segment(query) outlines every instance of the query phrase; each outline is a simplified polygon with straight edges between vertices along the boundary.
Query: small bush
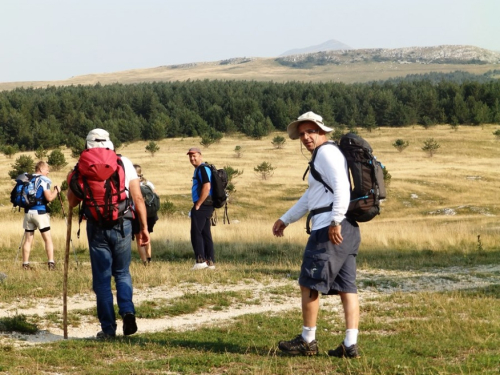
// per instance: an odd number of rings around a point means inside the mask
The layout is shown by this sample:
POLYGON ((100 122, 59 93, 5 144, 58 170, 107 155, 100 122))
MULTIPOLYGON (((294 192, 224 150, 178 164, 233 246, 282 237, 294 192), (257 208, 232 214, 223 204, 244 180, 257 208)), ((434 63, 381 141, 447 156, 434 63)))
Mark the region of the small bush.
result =
POLYGON ((158 211, 158 214, 164 216, 172 216, 175 212, 175 206, 171 201, 167 200, 160 203, 160 207, 158 211))
POLYGON ((273 175, 276 168, 271 165, 271 163, 266 162, 262 162, 261 164, 254 168, 254 171, 260 176, 262 180, 266 180, 273 175))
POLYGON ((145 151, 150 153, 153 158, 155 154, 155 153, 159 151, 160 149, 156 142, 152 141, 150 141, 148 145, 145 147, 145 151))
POLYGON ((27 173, 33 173, 34 171, 35 165, 34 161, 32 157, 27 155, 22 155, 18 158, 17 158, 13 166, 12 170, 8 172, 9 176, 13 179, 15 179, 21 174, 26 172, 27 173))
POLYGON ((397 139, 392 145, 394 147, 400 152, 401 152, 409 146, 409 142, 401 139, 397 139))
POLYGON ((48 156, 48 158, 47 162, 53 171, 58 171, 68 164, 65 159, 64 154, 59 149, 55 149, 48 156))
POLYGON ((285 143, 286 143, 286 139, 282 136, 278 136, 274 137, 272 142, 271 142, 273 146, 277 149, 281 149, 283 148, 285 143))
POLYGON ((499 141, 500 139, 500 129, 497 129, 494 133, 493 131, 493 136, 494 134, 499 141))
POLYGON ((15 331, 18 332, 32 334, 36 333, 38 331, 38 327, 34 324, 27 322, 25 315, 16 315, 13 317, 6 317, 0 319, 0 331, 9 332, 15 331))
POLYGON ((242 155, 242 153, 243 151, 241 146, 235 146, 234 153, 235 151, 235 156, 236 158, 240 158, 242 155))
POLYGON ((430 138, 424 141, 424 145, 422 148, 423 151, 427 152, 430 157, 432 157, 437 151, 440 147, 439 143, 432 138, 430 138))

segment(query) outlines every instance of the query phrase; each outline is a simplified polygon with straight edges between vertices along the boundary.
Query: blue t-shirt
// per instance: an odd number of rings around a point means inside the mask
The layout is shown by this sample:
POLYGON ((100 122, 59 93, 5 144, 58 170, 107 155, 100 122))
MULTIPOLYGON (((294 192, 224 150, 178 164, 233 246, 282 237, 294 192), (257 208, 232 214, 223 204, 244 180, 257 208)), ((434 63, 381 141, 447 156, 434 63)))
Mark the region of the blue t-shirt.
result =
MULTIPOLYGON (((211 182, 211 172, 210 168, 202 164, 195 169, 193 177, 192 196, 193 203, 195 203, 199 200, 199 196, 201 191, 201 188, 203 184, 211 182)), ((211 187, 209 195, 212 195, 212 189, 211 187)))

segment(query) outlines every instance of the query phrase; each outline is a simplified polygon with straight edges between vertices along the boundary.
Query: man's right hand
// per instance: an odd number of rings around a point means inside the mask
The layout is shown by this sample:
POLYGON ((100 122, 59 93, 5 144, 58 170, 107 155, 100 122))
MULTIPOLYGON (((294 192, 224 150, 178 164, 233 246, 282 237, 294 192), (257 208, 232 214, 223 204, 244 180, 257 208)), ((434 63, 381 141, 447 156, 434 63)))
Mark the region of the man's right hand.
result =
POLYGON ((281 237, 285 234, 283 233, 286 228, 286 226, 284 222, 280 219, 278 219, 274 224, 272 229, 273 233, 274 236, 279 237, 281 237))

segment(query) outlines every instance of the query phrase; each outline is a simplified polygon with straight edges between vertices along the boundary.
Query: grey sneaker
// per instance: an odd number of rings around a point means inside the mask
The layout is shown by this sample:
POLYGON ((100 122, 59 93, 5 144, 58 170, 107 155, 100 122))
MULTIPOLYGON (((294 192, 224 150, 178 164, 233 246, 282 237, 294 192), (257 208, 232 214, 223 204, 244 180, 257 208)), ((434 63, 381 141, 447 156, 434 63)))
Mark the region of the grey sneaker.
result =
POLYGON ((136 323, 136 319, 134 314, 130 312, 131 313, 125 313, 123 316, 123 333, 125 336, 130 335, 136 333, 138 328, 136 323))
POLYGON ((51 271, 55 271, 55 262, 50 262, 46 263, 48 264, 48 270, 51 271))
POLYGON ((96 338, 100 340, 108 340, 113 339, 117 336, 114 334, 109 334, 102 331, 101 331, 97 333, 96 338))
POLYGON ((293 339, 289 341, 283 341, 279 342, 278 347, 281 351, 290 355, 299 355, 312 356, 318 354, 318 347, 316 339, 309 343, 305 342, 305 341, 300 333, 298 336, 293 339))
POLYGON ((25 270, 31 270, 31 267, 29 263, 23 263, 22 267, 24 271, 25 270))
POLYGON ((342 342, 336 349, 328 351, 328 355, 331 356, 341 358, 358 358, 360 357, 357 343, 345 348, 345 346, 342 342))

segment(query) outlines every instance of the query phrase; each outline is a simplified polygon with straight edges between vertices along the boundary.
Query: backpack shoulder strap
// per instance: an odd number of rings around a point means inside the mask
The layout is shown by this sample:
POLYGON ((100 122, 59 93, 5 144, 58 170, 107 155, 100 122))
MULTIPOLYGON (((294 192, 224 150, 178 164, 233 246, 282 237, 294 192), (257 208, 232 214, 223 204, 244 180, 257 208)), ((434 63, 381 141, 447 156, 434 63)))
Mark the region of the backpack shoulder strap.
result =
POLYGON ((321 147, 325 145, 330 145, 337 146, 336 142, 332 141, 327 141, 316 148, 313 152, 311 159, 307 168, 303 176, 304 181, 308 171, 310 171, 312 177, 324 185, 326 189, 327 189, 332 193, 334 193, 332 188, 324 181, 321 175, 316 169, 314 165, 314 162, 317 155, 317 153, 320 148, 321 147))

